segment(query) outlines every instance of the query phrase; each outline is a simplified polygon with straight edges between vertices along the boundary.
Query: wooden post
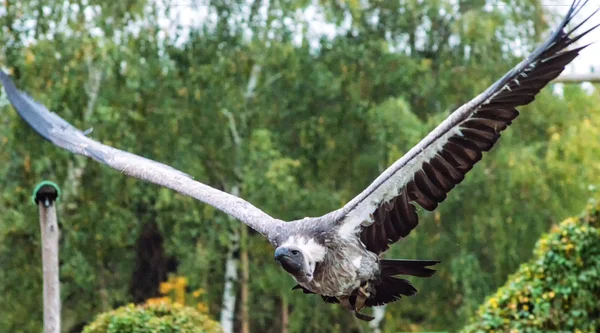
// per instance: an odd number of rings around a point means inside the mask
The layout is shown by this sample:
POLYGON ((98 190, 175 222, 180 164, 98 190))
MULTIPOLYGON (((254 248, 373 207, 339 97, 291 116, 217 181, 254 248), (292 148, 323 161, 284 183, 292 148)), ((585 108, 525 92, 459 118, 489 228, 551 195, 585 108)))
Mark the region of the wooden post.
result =
POLYGON ((59 233, 55 203, 58 199, 60 195, 60 190, 56 184, 48 181, 43 181, 37 185, 33 193, 32 201, 39 207, 39 218, 41 233, 43 277, 44 333, 60 333, 61 306, 60 301, 59 266, 58 253, 59 237, 59 233))

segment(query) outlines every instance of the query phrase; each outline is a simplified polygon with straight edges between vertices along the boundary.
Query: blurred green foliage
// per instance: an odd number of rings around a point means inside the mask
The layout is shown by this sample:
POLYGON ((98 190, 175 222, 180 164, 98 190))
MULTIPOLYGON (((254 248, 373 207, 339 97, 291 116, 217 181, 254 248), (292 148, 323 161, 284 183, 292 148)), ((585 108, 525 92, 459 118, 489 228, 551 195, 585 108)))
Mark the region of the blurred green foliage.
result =
MULTIPOLYGON (((11 69, 17 85, 79 128, 94 127, 92 138, 173 166, 214 187, 227 190, 239 185, 241 196, 277 218, 290 219, 321 215, 346 203, 457 107, 475 96, 520 60, 514 53, 529 51, 548 31, 547 13, 539 0, 508 0, 505 6, 486 6, 486 1, 369 1, 321 2, 295 1, 248 2, 240 0, 212 1, 200 5, 192 27, 172 18, 167 27, 158 24, 178 9, 193 10, 180 2, 133 0, 123 2, 89 1, 8 0, 0 20, 0 62, 11 69), (315 9, 339 33, 332 38, 315 36, 315 28, 298 14, 315 9), (257 84, 252 94, 246 94, 253 76, 257 84)), ((188 277, 190 290, 205 289, 204 299, 213 318, 220 314, 228 243, 241 225, 209 206, 142 182, 50 145, 27 127, 9 106, 0 108, 0 248, 0 332, 39 332, 42 318, 40 247, 36 208, 29 203, 31 188, 42 179, 54 180, 64 190, 60 208, 61 244, 61 273, 64 328, 93 319, 96 314, 130 303, 137 242, 146 223, 158 223, 167 253, 178 260, 177 274, 188 277)), ((442 259, 435 277, 414 281, 421 293, 386 307, 383 331, 453 331, 463 326, 482 301, 530 256, 535 241, 554 222, 581 210, 600 184, 600 111, 598 90, 590 93, 577 86, 565 86, 562 94, 553 93, 552 86, 544 90, 503 135, 496 147, 474 168, 435 213, 420 212, 420 225, 411 236, 390 250, 388 258, 442 259)), ((250 327, 257 332, 282 329, 282 304, 289 304, 289 332, 352 332, 361 326, 341 307, 324 304, 319 297, 290 291, 294 280, 272 261, 273 249, 263 238, 251 233, 247 245, 250 255, 250 327)))
POLYGON ((180 305, 176 303, 161 302, 140 306, 135 306, 131 304, 119 308, 115 310, 100 314, 95 320, 84 328, 83 333, 154 333, 158 332, 165 333, 218 333, 222 331, 218 323, 206 315, 200 313, 193 308, 180 305))
POLYGON ((507 282, 480 307, 463 332, 554 332, 559 331, 580 332, 595 332, 600 328, 598 295, 600 294, 600 204, 592 201, 583 216, 568 218, 558 225, 553 226, 550 232, 542 236, 535 246, 533 258, 520 266, 516 273, 509 276, 507 282))

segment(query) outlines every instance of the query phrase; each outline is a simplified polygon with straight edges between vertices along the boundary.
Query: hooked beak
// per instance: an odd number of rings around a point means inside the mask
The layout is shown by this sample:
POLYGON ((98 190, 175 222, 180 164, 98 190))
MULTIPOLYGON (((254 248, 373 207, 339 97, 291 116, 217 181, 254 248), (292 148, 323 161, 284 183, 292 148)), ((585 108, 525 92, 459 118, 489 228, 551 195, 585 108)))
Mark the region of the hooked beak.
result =
POLYGON ((288 248, 278 248, 275 252, 275 260, 279 261, 284 270, 293 275, 298 276, 303 275, 304 267, 303 269, 304 260, 303 255, 296 250, 292 250, 288 248))
POLYGON ((279 261, 284 257, 286 256, 291 257, 291 251, 287 248, 283 248, 279 247, 281 248, 277 248, 275 252, 275 260, 279 261))

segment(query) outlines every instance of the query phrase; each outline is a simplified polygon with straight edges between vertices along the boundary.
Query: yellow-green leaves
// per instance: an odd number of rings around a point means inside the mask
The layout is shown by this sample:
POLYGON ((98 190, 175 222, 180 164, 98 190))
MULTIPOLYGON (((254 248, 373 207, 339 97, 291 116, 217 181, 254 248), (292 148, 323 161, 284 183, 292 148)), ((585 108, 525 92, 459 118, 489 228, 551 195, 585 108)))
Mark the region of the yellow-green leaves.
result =
POLYGON ((150 303, 143 306, 135 306, 131 304, 124 306, 112 311, 101 314, 91 323, 84 328, 83 333, 121 333, 126 332, 147 333, 162 332, 185 333, 218 333, 223 331, 218 323, 205 314, 198 311, 191 307, 188 307, 175 303, 165 301, 163 302, 150 303))
POLYGON ((506 332, 511 331, 546 332, 552 330, 580 330, 584 332, 595 332, 600 326, 600 322, 596 315, 600 306, 597 297, 600 287, 600 205, 592 200, 582 216, 568 218, 558 225, 553 226, 550 232, 541 237, 534 250, 534 258, 521 266, 496 293, 489 297, 471 320, 471 324, 465 328, 462 332, 506 332))

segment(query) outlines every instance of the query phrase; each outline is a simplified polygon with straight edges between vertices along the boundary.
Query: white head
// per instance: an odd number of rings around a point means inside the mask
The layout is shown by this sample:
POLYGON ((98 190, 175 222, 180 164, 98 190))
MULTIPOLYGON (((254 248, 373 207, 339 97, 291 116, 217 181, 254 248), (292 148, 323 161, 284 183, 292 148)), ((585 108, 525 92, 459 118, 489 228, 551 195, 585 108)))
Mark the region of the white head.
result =
POLYGON ((297 281, 301 283, 306 283, 312 281, 316 264, 324 259, 326 252, 326 247, 317 243, 314 239, 301 236, 291 236, 280 246, 275 250, 275 258, 287 272, 294 276, 297 281))

